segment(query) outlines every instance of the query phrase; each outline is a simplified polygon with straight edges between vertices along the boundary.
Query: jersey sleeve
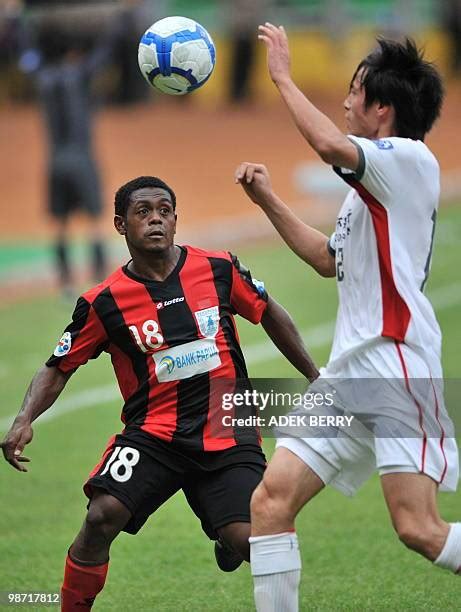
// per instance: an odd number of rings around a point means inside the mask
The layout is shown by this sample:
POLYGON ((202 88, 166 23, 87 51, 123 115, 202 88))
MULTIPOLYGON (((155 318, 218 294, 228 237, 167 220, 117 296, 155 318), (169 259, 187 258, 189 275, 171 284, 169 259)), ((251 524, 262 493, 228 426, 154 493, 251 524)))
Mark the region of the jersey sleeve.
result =
POLYGON ((336 231, 331 234, 331 235, 327 242, 327 249, 331 256, 334 257, 336 256, 336 231))
POLYGON ((53 353, 46 363, 47 366, 52 366, 57 367, 64 373, 70 372, 75 370, 80 366, 85 364, 89 359, 93 359, 99 356, 101 352, 107 348, 108 344, 108 340, 106 332, 99 318, 91 305, 84 297, 80 297, 77 303, 73 314, 71 323, 66 328, 53 353))
POLYGON ((359 165, 355 172, 349 169, 334 167, 335 172, 354 188, 354 183, 358 182, 375 198, 382 204, 388 204, 396 200, 394 191, 402 186, 408 178, 405 174, 405 170, 418 154, 416 143, 410 139, 396 138, 373 140, 349 135, 348 138, 356 145, 359 155, 359 165))
POLYGON ((268 296, 264 286, 264 283, 253 278, 249 270, 243 266, 236 256, 231 254, 232 264, 232 278, 231 305, 234 309, 236 313, 255 324, 259 323, 267 306, 268 296))

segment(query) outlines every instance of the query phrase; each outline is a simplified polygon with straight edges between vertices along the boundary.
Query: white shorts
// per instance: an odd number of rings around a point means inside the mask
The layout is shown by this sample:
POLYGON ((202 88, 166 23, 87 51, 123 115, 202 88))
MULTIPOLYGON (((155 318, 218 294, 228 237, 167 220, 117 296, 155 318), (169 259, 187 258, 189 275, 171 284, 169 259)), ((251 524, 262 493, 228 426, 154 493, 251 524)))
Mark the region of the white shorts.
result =
MULTIPOLYGON (((340 366, 323 368, 319 379, 309 387, 309 393, 333 393, 334 405, 317 409, 317 413, 333 415, 352 415, 354 419, 350 426, 307 427, 297 432, 280 428, 276 445, 287 448, 302 459, 324 481, 347 495, 353 495, 372 473, 377 471, 380 475, 399 472, 426 474, 438 483, 441 491, 456 491, 459 477, 459 460, 453 425, 446 411, 443 398, 443 380, 431 378, 431 372, 440 370, 440 364, 430 365, 417 353, 406 345, 383 339, 358 354, 350 356, 340 366)), ((299 409, 290 414, 299 414, 299 409)))

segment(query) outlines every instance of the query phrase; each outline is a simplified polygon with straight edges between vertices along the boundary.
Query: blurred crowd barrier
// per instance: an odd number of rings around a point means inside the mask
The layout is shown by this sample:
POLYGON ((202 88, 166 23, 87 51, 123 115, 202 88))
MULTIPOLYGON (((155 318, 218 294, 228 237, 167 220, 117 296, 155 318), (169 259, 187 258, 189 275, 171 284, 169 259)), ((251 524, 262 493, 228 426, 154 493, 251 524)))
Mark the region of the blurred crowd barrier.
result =
POLYGON ((140 34, 153 22, 168 15, 178 14, 196 19, 210 31, 216 43, 218 68, 207 86, 194 95, 194 101, 208 106, 223 101, 270 100, 277 95, 267 76, 264 48, 257 40, 257 24, 267 20, 285 25, 290 35, 294 78, 301 87, 327 93, 347 86, 350 76, 358 62, 373 46, 373 40, 378 35, 400 37, 405 34, 412 36, 426 48, 427 56, 436 62, 445 74, 456 74, 461 64, 461 0, 125 0, 85 1, 0 0, 0 101, 32 101, 36 96, 30 75, 39 61, 37 50, 37 31, 45 21, 53 21, 65 29, 78 31, 97 46, 103 39, 112 51, 107 66, 97 79, 96 90, 102 103, 130 104, 154 95, 146 86, 137 68, 137 46, 140 34))

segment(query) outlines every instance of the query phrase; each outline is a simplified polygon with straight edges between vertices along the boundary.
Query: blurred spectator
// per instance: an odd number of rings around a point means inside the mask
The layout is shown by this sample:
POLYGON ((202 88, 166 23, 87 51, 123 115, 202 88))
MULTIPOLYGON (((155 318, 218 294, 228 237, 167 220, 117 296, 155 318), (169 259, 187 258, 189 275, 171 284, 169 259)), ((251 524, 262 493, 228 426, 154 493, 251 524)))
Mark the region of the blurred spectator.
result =
POLYGON ((22 3, 18 0, 7 0, 0 3, 0 61, 2 66, 10 63, 17 55, 20 42, 21 21, 22 13, 22 3))
POLYGON ((230 86, 229 97, 232 102, 238 103, 248 100, 251 96, 251 89, 250 80, 256 57, 256 47, 258 43, 257 32, 257 26, 269 19, 269 9, 271 5, 271 0, 235 0, 231 1, 223 0, 225 12, 224 19, 229 31, 231 48, 230 67, 230 86))
POLYGON ((443 15, 443 19, 446 31, 450 37, 451 55, 451 68, 454 74, 460 75, 461 69, 461 0, 442 0, 443 15))
POLYGON ((17 59, 19 54, 25 43, 25 39, 27 34, 24 21, 24 16, 23 3, 19 0, 0 0, 0 55, 1 85, 2 97, 17 99, 22 99, 27 98, 28 83, 23 80, 17 68, 17 59))
POLYGON ((123 0, 122 8, 112 23, 110 35, 113 48, 113 62, 118 74, 117 84, 113 99, 117 104, 128 104, 137 102, 147 98, 150 91, 140 73, 137 61, 138 46, 140 37, 153 22, 167 16, 168 0, 123 0))
POLYGON ((56 239, 55 244, 56 262, 61 288, 64 294, 72 294, 72 276, 69 252, 69 218, 78 209, 86 212, 90 219, 91 260, 94 279, 98 281, 104 279, 106 264, 100 223, 102 203, 99 174, 92 147, 92 104, 90 89, 92 76, 107 62, 111 55, 111 47, 107 44, 100 45, 91 51, 89 37, 84 34, 81 28, 66 28, 50 22, 41 25, 38 35, 39 66, 35 72, 37 87, 47 130, 49 147, 48 178, 48 208, 56 223, 56 239))

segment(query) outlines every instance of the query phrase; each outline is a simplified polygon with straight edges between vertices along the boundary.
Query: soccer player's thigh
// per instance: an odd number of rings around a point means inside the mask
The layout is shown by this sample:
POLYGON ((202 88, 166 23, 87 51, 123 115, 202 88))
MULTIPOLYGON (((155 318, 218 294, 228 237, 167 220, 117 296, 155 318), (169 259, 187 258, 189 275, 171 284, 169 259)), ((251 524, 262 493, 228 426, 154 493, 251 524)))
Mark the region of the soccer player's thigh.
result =
POLYGON ((277 442, 277 448, 267 468, 262 482, 255 491, 251 501, 251 532, 256 536, 290 531, 294 529, 296 516, 303 507, 308 502, 323 489, 326 484, 330 484, 346 495, 353 495, 356 491, 375 469, 374 454, 367 441, 357 440, 347 436, 329 438, 325 436, 308 438, 280 438, 277 442))
POLYGON ((117 499, 129 510, 131 517, 123 530, 132 534, 137 533, 152 513, 183 486, 183 480, 182 467, 175 465, 175 456, 167 457, 165 452, 156 450, 154 446, 151 451, 143 444, 139 444, 137 440, 130 439, 129 434, 120 434, 111 438, 101 460, 93 470, 84 486, 84 491, 90 499, 95 488, 102 489, 117 499), (160 459, 155 456, 158 451, 166 455, 160 459))
POLYGON ((317 471, 312 466, 313 462, 306 458, 305 448, 300 450, 301 442, 298 447, 291 439, 283 439, 278 441, 276 450, 270 461, 262 482, 255 494, 252 501, 252 519, 256 528, 263 526, 272 515, 279 523, 274 527, 279 529, 281 522, 288 521, 284 528, 290 529, 297 513, 304 505, 324 487, 324 482, 318 475, 317 471))
POLYGON ((421 528, 425 520, 433 520, 437 522, 439 518, 436 499, 438 486, 436 482, 425 474, 408 472, 389 472, 380 476, 386 502, 396 531, 406 523, 416 521, 421 528))
POLYGON ((237 462, 214 471, 204 472, 187 482, 184 488, 184 492, 190 506, 201 522, 202 528, 210 539, 216 539, 224 533, 226 541, 230 544, 239 545, 235 540, 247 539, 250 531, 250 501, 253 492, 262 479, 265 467, 264 457, 261 453, 255 462, 237 462), (225 529, 231 525, 236 525, 235 529, 225 529))

